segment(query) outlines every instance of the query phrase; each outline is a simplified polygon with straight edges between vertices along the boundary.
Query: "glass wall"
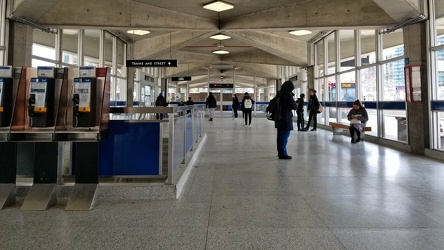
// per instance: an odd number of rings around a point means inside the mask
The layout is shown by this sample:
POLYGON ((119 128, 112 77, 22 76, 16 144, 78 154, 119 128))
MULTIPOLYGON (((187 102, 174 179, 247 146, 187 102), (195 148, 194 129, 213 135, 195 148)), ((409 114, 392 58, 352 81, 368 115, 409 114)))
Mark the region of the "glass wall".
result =
POLYGON ((431 46, 432 48, 431 53, 432 63, 431 67, 433 70, 432 77, 432 102, 433 102, 431 115, 432 133, 432 149, 444 150, 444 112, 441 112, 442 109, 440 108, 444 106, 444 0, 434 0, 429 3, 430 7, 434 12, 435 19, 432 23, 431 21, 434 37, 431 38, 432 42, 431 46))
POLYGON ((376 32, 378 31, 372 30, 360 30, 361 40, 360 39, 361 51, 361 62, 363 66, 366 65, 375 64, 376 62, 376 32))
POLYGON ((339 32, 340 44, 340 54, 341 52, 340 61, 341 65, 340 66, 340 70, 342 71, 346 71, 352 69, 356 66, 355 59, 355 45, 354 30, 340 30, 339 32))
POLYGON ((71 29, 66 29, 61 32, 63 32, 62 43, 62 62, 64 66, 74 66, 78 65, 78 34, 79 30, 71 29))
POLYGON ((125 62, 126 58, 126 43, 106 32, 103 47, 100 43, 100 38, 101 30, 88 29, 84 31, 82 37, 84 46, 82 53, 78 52, 78 45, 80 30, 66 29, 57 34, 48 33, 38 30, 34 30, 33 35, 32 58, 32 67, 45 66, 56 66, 61 65, 65 67, 92 66, 99 67, 101 58, 99 51, 101 47, 104 48, 103 58, 104 62, 104 66, 111 68, 111 101, 126 101, 127 80, 125 62), (56 55, 58 52, 55 45, 57 36, 61 36, 62 42, 62 49, 61 47, 62 56, 58 62, 56 59, 56 55), (79 65, 79 54, 83 55, 83 65, 79 65))
POLYGON ((328 74, 319 74, 315 79, 315 86, 321 90, 317 97, 322 101, 326 101, 326 112, 321 113, 318 118, 318 122, 327 125, 329 121, 348 123, 347 115, 352 106, 354 100, 359 99, 363 102, 364 106, 368 106, 367 111, 369 118, 367 125, 373 130, 367 134, 393 140, 407 142, 407 127, 406 123, 404 69, 404 53, 403 34, 402 29, 389 34, 381 35, 378 30, 341 30, 333 32, 315 45, 317 53, 315 67, 320 73, 324 62, 328 61, 328 74), (327 43, 325 56, 321 57, 324 43, 327 43), (340 72, 335 72, 335 63, 339 61, 341 65, 336 65, 340 72), (361 62, 357 64, 355 58, 360 58, 361 62), (378 53, 382 56, 378 62, 377 58, 378 53), (378 41, 381 41, 381 46, 376 46, 378 41), (324 92, 324 82, 328 90, 324 92), (384 105, 378 105, 378 102, 384 102, 384 105), (339 47, 334 41, 339 40, 339 47), (335 36, 340 38, 335 40, 335 36), (356 48, 360 48, 359 52, 356 48))

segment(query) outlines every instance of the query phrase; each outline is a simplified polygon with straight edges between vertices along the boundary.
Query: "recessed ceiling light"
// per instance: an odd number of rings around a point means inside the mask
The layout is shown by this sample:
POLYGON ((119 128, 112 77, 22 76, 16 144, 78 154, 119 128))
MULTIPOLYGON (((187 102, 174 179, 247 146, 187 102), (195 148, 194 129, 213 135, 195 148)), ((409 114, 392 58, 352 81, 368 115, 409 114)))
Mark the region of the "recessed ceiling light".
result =
POLYGON ((218 51, 213 51, 213 53, 218 54, 229 54, 229 51, 223 50, 216 50, 218 51))
POLYGON ((203 6, 203 8, 214 11, 219 12, 221 12, 230 9, 234 8, 235 7, 231 4, 226 2, 220 1, 216 1, 214 2, 208 3, 203 6))
POLYGON ((78 33, 78 30, 74 29, 63 29, 63 34, 74 35, 78 33))
POLYGON ((127 33, 135 35, 145 35, 150 33, 150 31, 144 30, 128 30, 127 33))
POLYGON ((312 31, 306 30, 297 30, 293 31, 288 32, 293 35, 300 36, 312 34, 312 31))
POLYGON ((210 37, 211 39, 222 40, 228 39, 232 38, 223 34, 216 34, 218 35, 214 35, 210 37))

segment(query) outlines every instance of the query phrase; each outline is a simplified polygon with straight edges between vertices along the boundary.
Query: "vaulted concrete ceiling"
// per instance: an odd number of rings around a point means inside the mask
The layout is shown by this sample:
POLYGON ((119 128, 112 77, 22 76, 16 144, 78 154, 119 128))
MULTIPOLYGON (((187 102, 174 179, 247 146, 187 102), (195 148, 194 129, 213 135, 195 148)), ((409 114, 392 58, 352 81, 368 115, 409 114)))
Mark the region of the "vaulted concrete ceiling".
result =
POLYGON ((250 0, 226 0, 234 5, 234 9, 218 13, 201 8, 208 0, 75 0, 15 0, 13 14, 43 26, 62 28, 97 28, 111 30, 129 42, 133 59, 179 59, 179 68, 165 70, 167 76, 190 75, 206 75, 205 67, 210 67, 216 71, 228 73, 238 67, 238 74, 268 78, 277 78, 279 73, 276 65, 307 66, 307 42, 322 30, 365 28, 365 29, 386 28, 420 13, 419 1, 405 0, 250 0), (298 37, 288 34, 289 30, 304 29, 314 31, 311 35, 298 37), (132 35, 125 32, 131 29, 140 29, 151 30, 150 34, 143 36, 132 35), (230 40, 218 41, 209 38, 212 34, 222 33, 232 37, 230 40), (220 48, 230 51, 230 54, 221 56, 211 53, 220 48), (226 65, 224 69, 217 69, 217 65, 226 65))

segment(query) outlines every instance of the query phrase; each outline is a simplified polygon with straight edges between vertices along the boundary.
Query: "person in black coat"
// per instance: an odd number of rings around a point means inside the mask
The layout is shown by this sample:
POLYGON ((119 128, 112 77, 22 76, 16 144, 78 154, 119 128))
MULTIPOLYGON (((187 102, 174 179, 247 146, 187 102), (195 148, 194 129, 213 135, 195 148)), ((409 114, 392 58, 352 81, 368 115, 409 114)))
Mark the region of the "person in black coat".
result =
POLYGON ((234 119, 237 119, 238 118, 238 114, 239 100, 236 94, 235 93, 232 99, 232 109, 234 113, 234 119))
MULTIPOLYGON (((168 105, 165 98, 162 94, 163 93, 159 93, 158 97, 156 98, 155 105, 157 107, 166 107, 168 105)), ((164 114, 162 113, 157 113, 156 116, 157 120, 162 120, 164 116, 164 114)))
POLYGON ((297 103, 297 111, 296 109, 297 117, 297 123, 298 131, 299 131, 304 128, 304 115, 303 117, 304 108, 303 110, 305 94, 300 94, 300 98, 298 98, 297 103))
POLYGON ((285 81, 281 87, 281 89, 277 95, 280 99, 281 107, 281 119, 275 122, 275 127, 277 130, 277 147, 278 155, 279 159, 292 159, 292 157, 287 154, 286 146, 290 135, 290 131, 293 130, 293 114, 292 110, 297 110, 297 105, 293 97, 294 84, 290 81, 285 81))
POLYGON ((212 93, 213 92, 209 92, 209 95, 206 100, 206 108, 208 108, 210 117, 209 121, 213 121, 215 108, 217 107, 217 103, 216 99, 212 93))
POLYGON ((316 90, 312 89, 310 91, 310 95, 308 104, 307 109, 309 112, 309 119, 307 125, 302 131, 308 131, 311 122, 313 119, 313 129, 310 131, 316 131, 317 127, 317 117, 318 111, 320 104, 316 95, 316 90))
MULTIPOLYGON (((189 105, 194 105, 194 100, 193 102, 192 97, 189 97, 186 103, 186 105, 191 106, 189 105)), ((191 110, 187 110, 187 114, 190 114, 191 112, 191 110)))

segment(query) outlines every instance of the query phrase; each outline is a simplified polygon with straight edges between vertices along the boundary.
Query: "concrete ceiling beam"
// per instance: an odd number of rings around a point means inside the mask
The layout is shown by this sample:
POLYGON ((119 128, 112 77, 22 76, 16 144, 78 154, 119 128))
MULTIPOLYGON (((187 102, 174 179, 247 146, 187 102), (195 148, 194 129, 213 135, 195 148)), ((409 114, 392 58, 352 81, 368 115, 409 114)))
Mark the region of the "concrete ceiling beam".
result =
POLYGON ((307 65, 307 44, 304 42, 264 32, 258 31, 231 31, 226 33, 233 37, 250 45, 272 54, 278 57, 288 61, 293 62, 289 65, 294 65, 303 66, 307 65))
POLYGON ((192 75, 191 73, 195 71, 199 71, 204 69, 203 68, 208 64, 204 62, 199 62, 201 63, 193 63, 183 64, 179 63, 177 67, 170 67, 164 68, 163 73, 163 78, 170 78, 174 76, 187 76, 192 75))
POLYGON ((13 8, 12 15, 24 18, 29 21, 36 23, 52 8, 61 0, 47 0, 43 1, 27 0, 22 0, 20 1, 13 1, 14 3, 13 8))
POLYGON ((134 51, 134 59, 147 59, 168 55, 172 52, 189 45, 207 38, 217 32, 195 31, 175 31, 170 33, 138 41, 133 45, 134 51))
MULTIPOLYGON (((258 12, 229 20, 221 23, 221 29, 226 31, 233 30, 252 30, 277 29, 290 30, 302 28, 325 29, 338 29, 342 27, 355 27, 359 26, 366 27, 386 27, 397 23, 384 10, 373 1, 367 0, 343 0, 339 1, 323 0, 314 0, 312 1, 304 1, 289 5, 258 12)), ((381 0, 386 2, 392 5, 391 1, 381 0)))
POLYGON ((420 14, 425 14, 420 12, 421 7, 418 5, 418 1, 402 0, 389 0, 391 1, 383 0, 373 0, 373 1, 397 22, 401 22, 406 20, 409 18, 415 17, 419 15, 420 14))
POLYGON ((172 51, 171 54, 167 52, 161 55, 156 56, 156 59, 162 59, 167 60, 171 59, 178 60, 178 64, 198 63, 206 62, 208 65, 215 61, 220 61, 220 56, 213 54, 209 54, 197 53, 181 51, 175 50, 177 51, 172 51))
POLYGON ((138 2, 131 1, 111 0, 96 0, 92 1, 88 0, 50 0, 40 1, 28 0, 19 5, 14 12, 19 16, 27 14, 33 16, 33 19, 38 18, 38 23, 50 26, 63 26, 90 27, 92 26, 105 28, 141 28, 155 30, 217 30, 219 26, 216 20, 199 17, 138 2), (39 15, 33 15, 32 12, 40 9, 44 9, 44 15, 39 18, 39 15), (46 2, 56 3, 51 6, 46 2), (40 7, 42 4, 44 8, 40 7))
POLYGON ((252 52, 233 54, 227 55, 222 57, 223 62, 229 62, 234 64, 239 62, 240 63, 251 63, 264 64, 277 65, 294 66, 298 66, 293 62, 283 59, 267 52, 263 51, 254 51, 256 52, 252 52))
MULTIPOLYGON (((244 75, 254 76, 258 77, 267 78, 277 79, 279 74, 278 67, 279 66, 273 65, 256 64, 250 63, 236 63, 236 66, 243 70, 247 71, 250 74, 243 74, 244 75)), ((243 75, 238 73, 237 73, 235 74, 238 75, 243 75)))

